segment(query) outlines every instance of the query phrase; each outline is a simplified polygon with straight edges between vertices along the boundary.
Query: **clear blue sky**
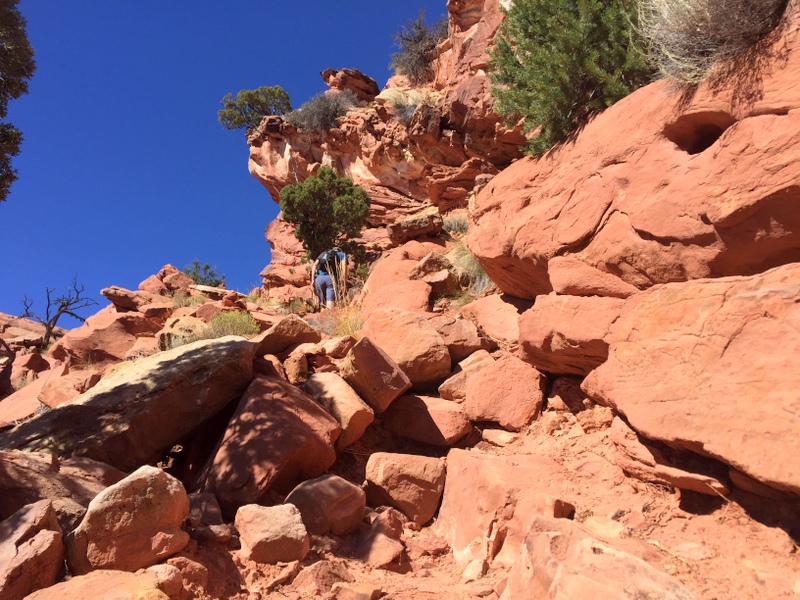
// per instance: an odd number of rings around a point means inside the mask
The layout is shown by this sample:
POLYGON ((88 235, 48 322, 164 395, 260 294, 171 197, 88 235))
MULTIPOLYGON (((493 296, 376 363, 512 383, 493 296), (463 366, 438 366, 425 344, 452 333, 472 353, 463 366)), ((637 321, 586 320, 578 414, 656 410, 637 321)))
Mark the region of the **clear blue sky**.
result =
POLYGON ((328 68, 357 68, 385 86, 394 45, 391 35, 424 8, 429 23, 446 14, 446 0, 395 2, 368 0, 302 0, 294 2, 194 0, 185 2, 154 0, 21 0, 18 7, 27 20, 27 33, 38 64, 27 95, 10 102, 8 119, 23 132, 22 153, 12 161, 19 175, 6 202, 0 204, 0 312, 20 314, 24 293, 35 300, 34 309, 44 313, 46 286, 65 292, 75 274, 101 306, 108 304, 98 291, 112 284, 135 290, 139 282, 168 262, 181 269, 196 258, 226 274, 228 287, 245 292, 260 284, 259 272, 269 261, 269 247, 262 232, 278 211, 265 189, 247 171, 248 152, 243 130, 227 131, 216 121, 221 98, 227 93, 267 85, 281 85, 289 94, 294 108, 326 88, 318 72, 328 68))

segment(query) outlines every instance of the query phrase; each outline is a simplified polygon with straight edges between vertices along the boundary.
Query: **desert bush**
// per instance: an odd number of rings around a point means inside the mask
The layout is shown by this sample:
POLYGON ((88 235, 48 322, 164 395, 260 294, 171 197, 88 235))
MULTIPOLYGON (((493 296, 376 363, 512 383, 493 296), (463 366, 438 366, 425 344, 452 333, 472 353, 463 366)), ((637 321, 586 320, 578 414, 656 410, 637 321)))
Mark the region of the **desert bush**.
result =
POLYGON ((416 109, 423 100, 423 95, 415 90, 404 91, 397 89, 388 90, 387 99, 396 120, 406 126, 410 123, 412 117, 416 109))
POLYGON ((694 84, 707 77, 715 63, 733 61, 760 40, 778 24, 787 4, 786 0, 639 0, 639 26, 646 43, 648 58, 663 76, 694 84))
POLYGON ((412 85, 420 85, 430 82, 433 78, 432 62, 436 57, 436 48, 439 42, 445 38, 448 32, 447 21, 444 17, 432 25, 427 25, 425 21, 425 12, 421 9, 416 20, 407 21, 393 37, 393 38, 400 51, 392 55, 390 67, 398 73, 407 77, 412 85))
POLYGON ((349 111, 363 104, 350 89, 341 91, 331 91, 317 95, 296 110, 286 115, 285 120, 300 130, 305 133, 324 133, 335 127, 337 119, 343 116, 349 111))
POLYGON ((222 100, 223 109, 218 111, 218 120, 226 129, 251 128, 259 125, 264 116, 271 115, 282 115, 292 111, 288 94, 279 86, 263 86, 253 90, 241 90, 234 99, 233 93, 227 94, 222 100))
POLYGON ((204 285, 212 287, 224 287, 226 275, 222 274, 217 274, 217 266, 211 267, 207 262, 200 266, 199 259, 194 259, 191 264, 184 266, 183 273, 190 277, 196 284, 204 285))
POLYGON ((637 45, 636 10, 634 0, 516 0, 507 8, 502 9, 505 18, 496 35, 489 68, 496 111, 512 125, 522 119, 524 132, 531 135, 526 151, 535 154, 543 152, 555 144, 568 140, 595 114, 611 105, 651 79, 652 72, 637 45))
POLYGON ((359 235, 368 214, 370 201, 365 191, 346 177, 337 177, 330 167, 321 167, 316 176, 310 177, 300 183, 284 187, 280 193, 280 206, 284 220, 296 226, 294 234, 302 243, 310 259, 314 259, 327 248, 338 246, 349 252, 346 241, 359 235))

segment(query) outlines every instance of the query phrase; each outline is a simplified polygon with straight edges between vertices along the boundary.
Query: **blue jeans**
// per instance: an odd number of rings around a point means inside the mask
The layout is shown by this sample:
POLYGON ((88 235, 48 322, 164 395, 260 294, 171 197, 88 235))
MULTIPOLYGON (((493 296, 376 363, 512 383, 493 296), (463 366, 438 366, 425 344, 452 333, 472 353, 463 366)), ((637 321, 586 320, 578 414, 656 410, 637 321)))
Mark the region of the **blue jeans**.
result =
POLYGON ((326 273, 319 272, 316 275, 314 284, 315 290, 321 306, 325 306, 326 302, 335 302, 335 292, 332 278, 326 273))

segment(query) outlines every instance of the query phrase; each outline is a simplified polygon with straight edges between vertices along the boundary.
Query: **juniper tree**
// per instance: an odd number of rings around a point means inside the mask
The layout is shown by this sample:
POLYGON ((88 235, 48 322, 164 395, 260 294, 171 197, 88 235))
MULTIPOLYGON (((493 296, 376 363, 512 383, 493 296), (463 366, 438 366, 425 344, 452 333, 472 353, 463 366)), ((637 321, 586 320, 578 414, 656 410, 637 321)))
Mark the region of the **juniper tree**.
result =
POLYGON ((426 25, 425 20, 425 11, 421 9, 416 20, 406 22, 393 38, 400 51, 392 55, 390 67, 399 73, 406 76, 413 85, 419 85, 427 83, 433 79, 432 63, 436 56, 436 48, 439 42, 447 36, 447 22, 446 18, 441 19, 432 25, 426 25))
POLYGON ((288 94, 279 86, 263 86, 253 90, 240 90, 235 99, 232 93, 227 94, 222 100, 223 109, 218 111, 218 120, 226 129, 251 128, 258 126, 264 116, 286 114, 292 111, 288 94))
MULTIPOLYGON (((7 107, 9 100, 18 98, 28 92, 27 80, 31 78, 35 69, 35 63, 33 59, 33 51, 28 41, 25 28, 26 22, 17 8, 17 0, 4 0, 0 5, 0 120, 7 116, 7 107)), ((11 158, 19 154, 22 137, 21 132, 10 123, 0 123, 0 203, 6 199, 11 185, 17 178, 17 172, 11 165, 11 158)))
POLYGON ((496 99, 495 110, 512 123, 524 118, 524 132, 536 134, 529 142, 528 152, 538 153, 569 138, 595 114, 617 101, 648 81, 652 74, 636 42, 636 6, 634 0, 515 0, 508 9, 502 9, 505 19, 499 28, 494 47, 490 52, 490 79, 493 85, 492 92, 496 99))
POLYGON ((312 176, 300 183, 284 187, 280 194, 280 206, 284 220, 295 225, 295 237, 301 241, 309 258, 315 258, 323 251, 334 246, 339 246, 348 251, 347 241, 359 235, 368 214, 370 201, 366 192, 346 177, 337 177, 330 167, 321 167, 316 176, 312 176))

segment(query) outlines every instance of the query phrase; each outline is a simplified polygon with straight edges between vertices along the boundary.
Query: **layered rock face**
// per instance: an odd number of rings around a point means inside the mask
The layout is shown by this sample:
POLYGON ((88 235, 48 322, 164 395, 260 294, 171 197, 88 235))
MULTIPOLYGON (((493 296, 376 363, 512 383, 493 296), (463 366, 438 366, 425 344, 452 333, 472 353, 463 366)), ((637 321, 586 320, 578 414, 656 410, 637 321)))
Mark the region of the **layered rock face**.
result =
MULTIPOLYGON (((368 103, 345 114, 334 128, 324 133, 303 133, 277 116, 268 117, 247 137, 250 149, 249 170, 265 187, 276 202, 282 187, 302 181, 326 164, 340 176, 346 176, 365 189, 372 200, 364 242, 368 247, 381 238, 384 248, 388 241, 382 229, 431 205, 441 212, 462 206, 500 170, 522 155, 518 147, 525 141, 519 131, 506 128, 494 111, 486 70, 487 49, 502 19, 498 0, 448 2, 449 36, 438 47, 438 56, 433 65, 434 81, 421 88, 412 87, 404 76, 394 76, 380 94, 370 99, 366 77, 349 69, 324 71, 321 76, 333 90, 350 89, 368 103)), ((301 262, 304 255, 289 227, 280 218, 268 226, 266 235, 272 249, 272 261, 261 274, 273 297, 291 295, 309 276, 301 262)))
POLYGON ((553 291, 583 295, 620 295, 621 290, 608 289, 609 275, 619 282, 617 287, 649 288, 652 284, 721 276, 753 274, 784 263, 800 260, 800 179, 795 165, 800 151, 800 90, 795 83, 800 76, 800 42, 797 19, 786 24, 775 44, 719 84, 701 84, 692 94, 682 93, 663 80, 634 92, 590 122, 574 142, 550 152, 541 159, 525 158, 505 170, 478 195, 467 242, 487 272, 503 291, 523 299, 553 291), (587 289, 564 292, 566 276, 579 268, 587 289), (604 287, 591 281, 602 277, 604 287))

